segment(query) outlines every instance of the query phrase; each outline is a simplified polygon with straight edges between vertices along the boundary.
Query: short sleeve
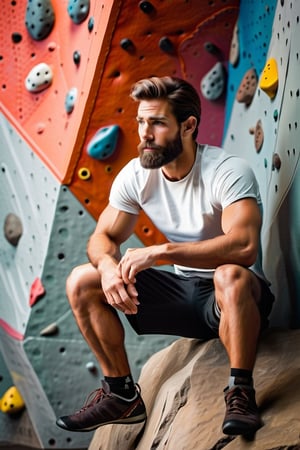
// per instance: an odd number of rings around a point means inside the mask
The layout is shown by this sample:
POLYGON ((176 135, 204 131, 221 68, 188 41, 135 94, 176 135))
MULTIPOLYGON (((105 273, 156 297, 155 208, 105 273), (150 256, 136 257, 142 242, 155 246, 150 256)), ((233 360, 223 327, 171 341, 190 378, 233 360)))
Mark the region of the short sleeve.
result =
POLYGON ((214 201, 217 207, 223 209, 238 200, 245 198, 255 198, 259 205, 261 202, 258 184, 253 171, 246 161, 233 155, 222 162, 216 169, 212 187, 214 201))
POLYGON ((111 189, 109 198, 109 202, 111 206, 122 211, 132 214, 138 215, 141 209, 139 204, 138 191, 138 187, 135 181, 134 173, 134 160, 132 160, 120 171, 114 180, 111 189))

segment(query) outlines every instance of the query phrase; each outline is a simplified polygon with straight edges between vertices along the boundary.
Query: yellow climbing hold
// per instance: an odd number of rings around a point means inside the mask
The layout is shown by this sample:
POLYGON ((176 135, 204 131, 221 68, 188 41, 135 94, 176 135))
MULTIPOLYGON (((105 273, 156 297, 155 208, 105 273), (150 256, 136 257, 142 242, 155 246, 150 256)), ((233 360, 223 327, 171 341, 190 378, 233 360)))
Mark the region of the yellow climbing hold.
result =
POLYGON ((85 167, 83 167, 78 170, 78 175, 81 180, 86 180, 90 179, 91 175, 91 173, 89 169, 85 167))
POLYGON ((260 82, 260 87, 272 100, 276 95, 278 87, 278 76, 277 63, 275 59, 274 58, 270 58, 267 62, 262 74, 260 82))
POLYGON ((25 408, 25 404, 21 395, 15 386, 12 386, 5 392, 1 400, 1 411, 4 413, 13 414, 18 412, 25 408))

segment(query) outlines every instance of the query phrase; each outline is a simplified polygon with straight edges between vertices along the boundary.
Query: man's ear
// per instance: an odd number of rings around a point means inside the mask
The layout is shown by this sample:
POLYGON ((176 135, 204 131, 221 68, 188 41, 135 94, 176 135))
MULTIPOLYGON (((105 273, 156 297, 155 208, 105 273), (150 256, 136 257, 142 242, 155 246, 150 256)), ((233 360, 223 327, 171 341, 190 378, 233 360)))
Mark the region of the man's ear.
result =
POLYGON ((182 128, 183 136, 187 136, 193 134, 193 133, 197 126, 197 121, 196 117, 192 116, 190 116, 183 122, 182 123, 182 128))

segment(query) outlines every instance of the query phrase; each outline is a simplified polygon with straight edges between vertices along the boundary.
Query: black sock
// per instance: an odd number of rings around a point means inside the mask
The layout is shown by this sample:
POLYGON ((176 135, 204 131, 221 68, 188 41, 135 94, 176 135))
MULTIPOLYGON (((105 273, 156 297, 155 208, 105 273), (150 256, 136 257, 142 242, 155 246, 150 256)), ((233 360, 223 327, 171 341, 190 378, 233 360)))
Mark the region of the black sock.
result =
POLYGON ((105 380, 109 385, 112 393, 114 393, 121 396, 129 399, 134 397, 136 392, 136 390, 134 382, 131 374, 128 375, 123 377, 110 377, 104 376, 105 380))
POLYGON ((233 383, 236 384, 252 385, 253 384, 252 371, 250 370, 243 369, 231 368, 230 375, 233 380, 233 383))

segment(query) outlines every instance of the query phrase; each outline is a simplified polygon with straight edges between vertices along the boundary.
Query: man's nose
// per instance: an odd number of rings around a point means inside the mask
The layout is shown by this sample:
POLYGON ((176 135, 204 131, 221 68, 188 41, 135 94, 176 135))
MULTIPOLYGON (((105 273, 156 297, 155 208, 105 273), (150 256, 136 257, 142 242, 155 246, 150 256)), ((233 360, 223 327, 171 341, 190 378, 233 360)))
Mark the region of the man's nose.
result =
POLYGON ((146 141, 150 141, 154 140, 153 130, 152 129, 151 125, 145 123, 142 128, 141 132, 141 136, 142 140, 146 141))

